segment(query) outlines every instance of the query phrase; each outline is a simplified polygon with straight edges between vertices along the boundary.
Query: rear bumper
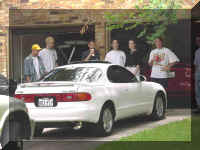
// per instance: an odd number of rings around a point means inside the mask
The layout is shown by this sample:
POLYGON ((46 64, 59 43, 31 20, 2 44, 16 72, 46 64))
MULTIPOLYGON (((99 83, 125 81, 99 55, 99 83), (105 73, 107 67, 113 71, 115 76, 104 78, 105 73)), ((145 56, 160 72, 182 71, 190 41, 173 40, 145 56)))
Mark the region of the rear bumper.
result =
POLYGON ((53 107, 45 108, 35 107, 34 104, 30 103, 28 103, 26 104, 29 111, 30 118, 34 120, 36 123, 37 124, 45 124, 49 126, 52 125, 52 126, 61 125, 64 123, 80 122, 86 122, 97 123, 99 119, 99 114, 100 114, 95 104, 88 104, 88 102, 74 102, 70 103, 59 103, 57 107, 53 107))

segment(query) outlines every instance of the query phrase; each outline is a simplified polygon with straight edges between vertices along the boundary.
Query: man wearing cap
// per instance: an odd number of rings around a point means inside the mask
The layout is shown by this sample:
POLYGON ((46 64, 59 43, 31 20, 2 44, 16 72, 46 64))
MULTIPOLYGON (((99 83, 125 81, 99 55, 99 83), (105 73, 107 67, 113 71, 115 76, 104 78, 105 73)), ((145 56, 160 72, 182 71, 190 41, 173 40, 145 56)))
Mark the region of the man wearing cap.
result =
POLYGON ((24 74, 25 82, 33 82, 39 80, 41 77, 42 76, 46 73, 45 68, 41 59, 38 55, 40 50, 41 50, 40 46, 37 44, 33 44, 32 47, 32 53, 28 56, 25 58, 24 63, 24 74))
POLYGON ((39 55, 42 60, 42 61, 47 72, 49 72, 54 69, 57 65, 57 54, 55 48, 54 50, 55 42, 55 41, 53 37, 49 36, 50 37, 47 37, 45 41, 46 43, 46 48, 44 48, 44 49, 40 51, 39 55))

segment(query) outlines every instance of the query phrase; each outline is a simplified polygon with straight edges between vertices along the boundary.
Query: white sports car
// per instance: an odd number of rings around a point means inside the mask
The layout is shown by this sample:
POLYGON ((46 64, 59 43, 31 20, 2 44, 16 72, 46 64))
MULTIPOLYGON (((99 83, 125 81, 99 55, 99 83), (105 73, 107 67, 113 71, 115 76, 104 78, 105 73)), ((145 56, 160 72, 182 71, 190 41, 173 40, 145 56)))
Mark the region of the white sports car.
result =
POLYGON ((167 97, 166 92, 163 87, 159 84, 151 82, 147 82, 143 76, 140 76, 141 80, 139 82, 133 74, 123 67, 105 62, 95 61, 97 62, 79 62, 64 66, 58 67, 43 77, 40 81, 31 83, 25 83, 18 86, 15 95, 15 97, 23 100, 26 104, 31 118, 36 121, 36 130, 35 135, 38 135, 42 133, 43 128, 48 127, 58 127, 65 126, 68 124, 74 124, 79 127, 83 124, 94 124, 98 132, 98 133, 104 136, 110 135, 112 132, 114 122, 121 119, 143 114, 149 114, 156 120, 164 118, 167 105, 167 97))

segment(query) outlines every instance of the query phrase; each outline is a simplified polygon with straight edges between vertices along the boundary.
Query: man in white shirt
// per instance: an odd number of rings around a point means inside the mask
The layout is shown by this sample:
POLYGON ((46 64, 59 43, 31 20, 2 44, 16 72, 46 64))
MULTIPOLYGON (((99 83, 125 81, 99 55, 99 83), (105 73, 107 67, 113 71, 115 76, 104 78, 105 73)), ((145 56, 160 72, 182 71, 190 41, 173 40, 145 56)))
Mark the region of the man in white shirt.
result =
POLYGON ((200 34, 196 36, 196 44, 198 47, 198 48, 195 53, 194 66, 195 64, 195 97, 197 104, 197 111, 195 112, 200 113, 200 34))
POLYGON ((117 40, 113 40, 112 43, 112 50, 107 53, 105 59, 105 61, 112 62, 110 63, 118 65, 122 66, 125 66, 126 61, 126 57, 125 53, 121 50, 119 50, 119 44, 117 40))
POLYGON ((165 88, 169 87, 168 86, 168 74, 172 66, 173 67, 178 61, 179 63, 179 59, 178 58, 172 51, 165 47, 163 47, 163 42, 161 38, 156 38, 155 41, 156 49, 152 50, 150 54, 149 61, 149 65, 152 66, 151 79, 154 82, 156 82, 160 84, 165 88))
POLYGON ((46 48, 44 48, 44 49, 40 51, 39 55, 42 60, 44 65, 47 72, 49 72, 54 69, 57 65, 57 54, 55 48, 54 50, 55 41, 53 37, 49 36, 50 37, 47 37, 45 41, 46 43, 46 48))

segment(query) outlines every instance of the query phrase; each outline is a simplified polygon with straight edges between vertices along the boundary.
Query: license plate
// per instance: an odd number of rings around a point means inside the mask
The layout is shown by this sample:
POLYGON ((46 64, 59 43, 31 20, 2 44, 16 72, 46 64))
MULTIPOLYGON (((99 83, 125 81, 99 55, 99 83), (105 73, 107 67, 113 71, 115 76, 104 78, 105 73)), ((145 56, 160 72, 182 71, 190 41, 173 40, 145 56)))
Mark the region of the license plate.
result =
POLYGON ((38 97, 37 99, 36 106, 41 107, 52 107, 56 106, 56 102, 54 98, 52 97, 38 97))

